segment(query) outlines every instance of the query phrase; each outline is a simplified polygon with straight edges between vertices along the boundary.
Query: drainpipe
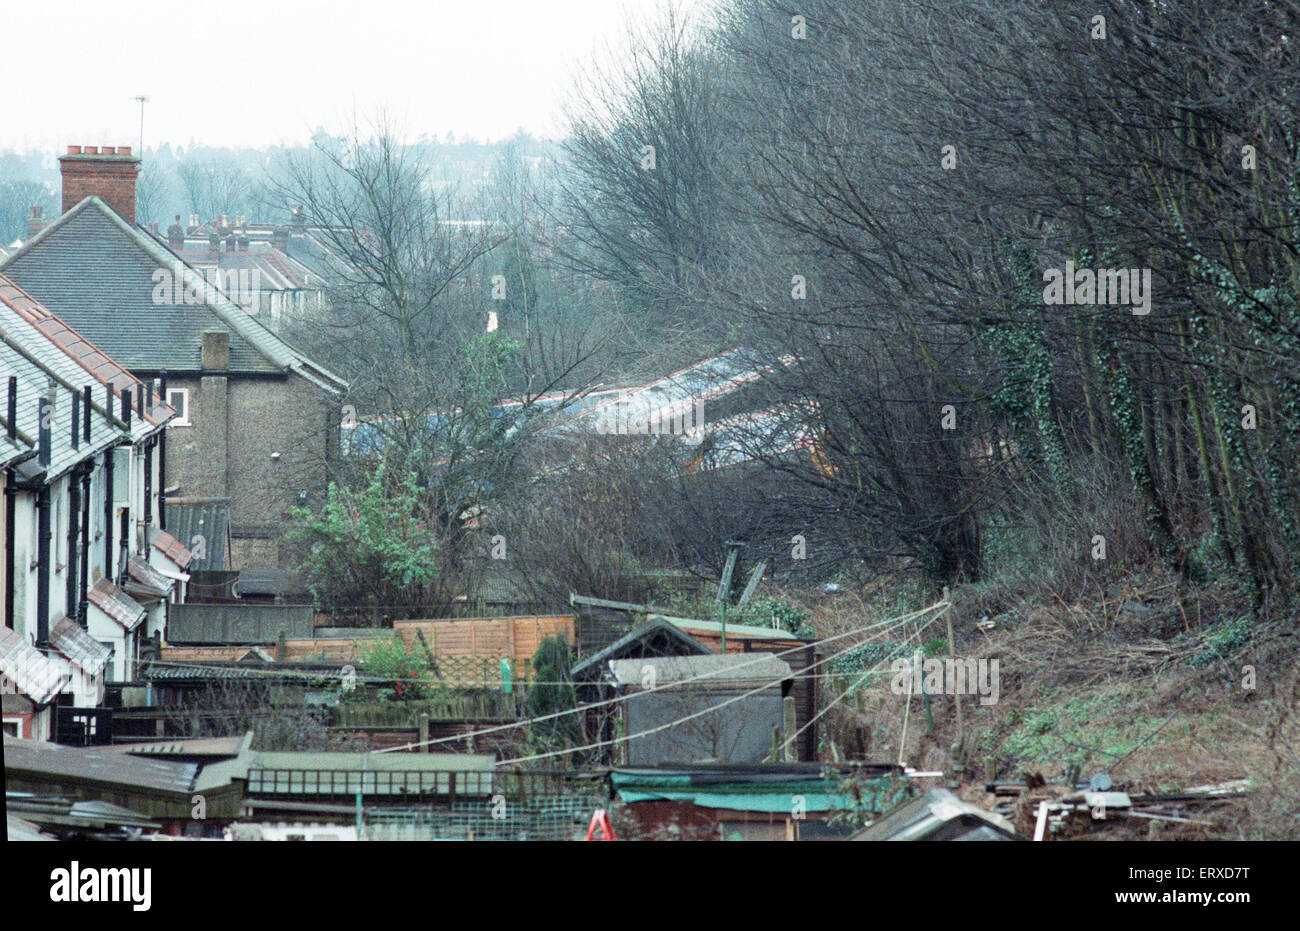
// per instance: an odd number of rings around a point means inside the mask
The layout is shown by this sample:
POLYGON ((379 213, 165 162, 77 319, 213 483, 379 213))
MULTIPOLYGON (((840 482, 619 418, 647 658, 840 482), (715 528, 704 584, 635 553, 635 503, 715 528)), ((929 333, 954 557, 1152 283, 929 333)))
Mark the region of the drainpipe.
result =
POLYGON ((6 628, 14 630, 15 560, 15 548, 16 540, 15 527, 17 490, 14 486, 16 476, 15 471, 11 468, 6 470, 5 507, 5 558, 4 562, 5 582, 5 608, 4 623, 6 628))
MULTIPOLYGON (((158 510, 159 526, 161 530, 166 530, 166 491, 167 487, 166 478, 166 453, 168 428, 164 426, 158 437, 158 474, 158 510)), ((158 395, 161 402, 165 403, 167 396, 167 387, 165 373, 159 380, 158 387, 158 395)))
MULTIPOLYGON (((6 472, 5 499, 5 610, 4 623, 6 628, 14 630, 15 558, 16 533, 15 528, 17 490, 14 486, 17 474, 10 467, 6 472)), ((16 417, 17 409, 17 376, 9 376, 8 381, 7 412, 7 436, 12 445, 16 439, 17 435, 16 417)))
POLYGON ((68 497, 67 558, 66 565, 65 616, 75 616, 78 602, 78 569, 80 562, 78 551, 78 545, 81 516, 81 500, 82 474, 79 468, 69 474, 68 497))
MULTIPOLYGON (((94 468, 93 456, 83 464, 82 483, 82 509, 80 578, 81 582, 76 611, 77 622, 84 629, 88 629, 88 602, 90 542, 89 538, 91 501, 91 478, 94 468)), ((88 446, 91 439, 91 423, 92 389, 90 385, 84 385, 82 391, 82 439, 88 446)))
MULTIPOLYGON (((88 629, 88 601, 90 541, 89 537, 91 501, 91 472, 89 468, 83 473, 82 484, 82 495, 83 501, 80 555, 81 555, 80 570, 81 583, 77 608, 77 621, 83 629, 88 629)), ((93 469, 93 459, 88 465, 93 469)))
MULTIPOLYGON (((37 495, 38 527, 37 633, 36 648, 43 652, 49 649, 49 609, 51 574, 50 533, 50 493, 48 484, 43 480, 37 495)), ((48 395, 38 398, 38 461, 42 467, 48 467, 51 460, 50 423, 52 404, 48 395)))
POLYGON ((153 466, 153 452, 154 442, 151 438, 144 445, 144 491, 143 518, 146 529, 146 537, 148 533, 147 529, 152 520, 152 500, 153 484, 152 480, 153 466))
POLYGON ((105 567, 104 572, 105 578, 113 579, 113 550, 114 466, 113 448, 108 448, 104 453, 105 490, 104 497, 104 553, 105 567))

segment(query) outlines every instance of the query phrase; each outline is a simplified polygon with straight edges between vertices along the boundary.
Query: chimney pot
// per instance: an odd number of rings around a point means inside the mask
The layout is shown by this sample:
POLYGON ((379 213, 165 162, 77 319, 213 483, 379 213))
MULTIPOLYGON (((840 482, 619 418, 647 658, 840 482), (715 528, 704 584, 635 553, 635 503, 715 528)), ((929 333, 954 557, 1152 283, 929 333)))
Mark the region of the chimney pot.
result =
POLYGON ((78 145, 71 145, 71 144, 67 146, 67 154, 72 155, 82 154, 82 146, 78 145))
POLYGON ((90 155, 99 154, 97 146, 84 146, 83 149, 84 154, 90 155))

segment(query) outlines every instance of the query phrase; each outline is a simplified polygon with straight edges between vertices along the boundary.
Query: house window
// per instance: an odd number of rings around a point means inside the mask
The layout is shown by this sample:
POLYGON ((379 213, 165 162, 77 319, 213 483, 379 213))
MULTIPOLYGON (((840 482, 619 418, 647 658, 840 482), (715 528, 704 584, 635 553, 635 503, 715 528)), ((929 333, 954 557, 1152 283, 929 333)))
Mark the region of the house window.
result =
POLYGON ((190 413, 188 402, 189 389, 180 388, 168 388, 166 401, 178 414, 170 423, 170 426, 178 427, 191 426, 190 413))
POLYGON ((23 722, 21 718, 11 717, 3 719, 2 729, 4 734, 20 739, 23 735, 23 722))

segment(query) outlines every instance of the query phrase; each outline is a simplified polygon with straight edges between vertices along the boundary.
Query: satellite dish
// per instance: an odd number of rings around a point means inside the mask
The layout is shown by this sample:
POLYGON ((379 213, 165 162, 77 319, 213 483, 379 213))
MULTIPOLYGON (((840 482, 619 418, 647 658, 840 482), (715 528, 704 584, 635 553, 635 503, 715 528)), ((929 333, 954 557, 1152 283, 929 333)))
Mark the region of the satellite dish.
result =
POLYGON ((1092 776, 1089 781, 1089 787, 1092 792, 1104 792, 1109 791, 1112 787, 1112 781, 1108 774, 1103 773, 1099 773, 1092 776))

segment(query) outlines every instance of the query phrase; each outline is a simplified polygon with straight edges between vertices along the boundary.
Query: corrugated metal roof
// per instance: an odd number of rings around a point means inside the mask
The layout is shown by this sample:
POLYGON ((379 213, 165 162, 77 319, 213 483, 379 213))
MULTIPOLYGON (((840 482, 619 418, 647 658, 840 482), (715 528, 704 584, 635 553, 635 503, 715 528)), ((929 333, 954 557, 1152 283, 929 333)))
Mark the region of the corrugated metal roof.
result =
POLYGON ((1011 822, 999 815, 966 802, 947 789, 936 787, 929 789, 922 795, 895 808, 849 839, 857 841, 882 840, 898 841, 921 840, 1015 840, 1020 838, 1011 822))
POLYGON ((98 675, 106 665, 112 653, 112 648, 97 641, 93 638, 74 621, 64 616, 52 629, 50 635, 51 645, 70 661, 89 675, 98 675))
MULTIPOLYGON (((595 431, 615 417, 635 423, 655 417, 663 418, 686 410, 696 403, 707 404, 759 380, 772 365, 751 349, 735 348, 703 360, 671 374, 619 393, 594 406, 581 411, 554 429, 559 433, 572 428, 595 431)), ((775 364, 788 365, 794 361, 792 357, 782 357, 775 364)))
POLYGON ((7 827, 7 841, 55 841, 54 837, 41 833, 35 824, 6 813, 7 827))
POLYGON ((14 683, 18 690, 38 705, 44 705, 53 700, 72 679, 72 672, 66 663, 57 657, 48 657, 37 650, 23 637, 12 629, 0 628, 0 672, 14 683))
POLYGON ((225 569, 228 547, 230 498, 210 499, 170 499, 166 501, 166 521, 170 531, 185 545, 197 547, 196 537, 202 539, 202 549, 186 568, 189 572, 204 571, 220 571, 225 569))
POLYGON ((87 780, 136 788, 187 794, 192 787, 199 767, 193 763, 157 760, 113 752, 105 748, 70 747, 51 743, 16 739, 5 734, 3 744, 6 771, 87 780))

